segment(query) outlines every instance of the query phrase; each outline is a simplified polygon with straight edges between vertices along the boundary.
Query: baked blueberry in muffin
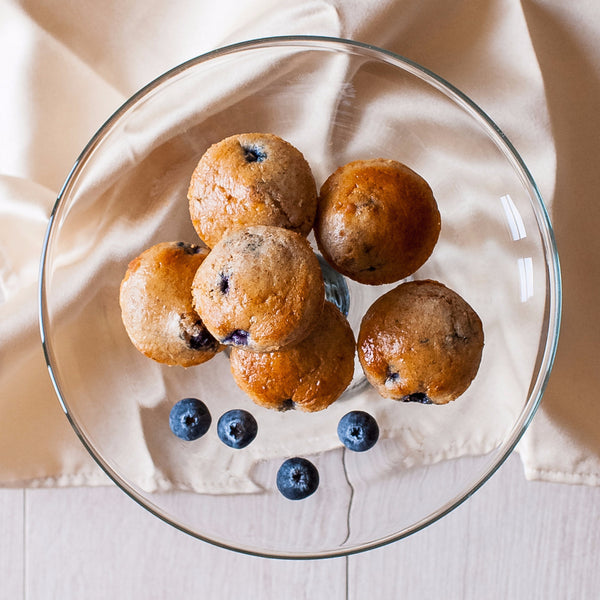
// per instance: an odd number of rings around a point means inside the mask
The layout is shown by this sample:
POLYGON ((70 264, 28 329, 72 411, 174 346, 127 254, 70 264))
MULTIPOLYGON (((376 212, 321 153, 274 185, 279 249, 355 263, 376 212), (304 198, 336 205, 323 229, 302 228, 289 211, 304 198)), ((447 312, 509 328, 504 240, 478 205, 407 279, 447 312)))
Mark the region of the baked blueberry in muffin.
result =
POLYGON ((245 133, 231 136, 211 146, 201 158, 192 175, 188 192, 189 210, 193 225, 201 239, 211 248, 227 233, 247 226, 258 225, 268 225, 286 228, 306 236, 312 228, 316 212, 317 198, 316 185, 309 165, 300 151, 289 143, 276 135, 263 133, 245 133))
POLYGON ((326 302, 320 317, 309 335, 301 341, 272 352, 257 353, 238 348, 233 349, 230 356, 231 371, 238 386, 257 404, 264 407, 283 411, 295 408, 307 412, 315 412, 325 409, 338 399, 351 382, 354 374, 355 339, 348 321, 332 303, 326 302))
POLYGON ((139 351, 156 361, 170 365, 193 366, 207 361, 223 348, 208 331, 192 305, 191 284, 198 268, 208 254, 207 248, 183 242, 165 242, 154 245, 143 252, 130 263, 120 287, 120 301, 122 320, 130 340, 139 351))
POLYGON ((234 231, 223 238, 213 249, 198 269, 192 287, 194 307, 213 336, 223 344, 261 352, 276 350, 306 337, 320 316, 324 302, 324 283, 318 260, 306 238, 290 230, 272 226, 254 226, 234 231))
POLYGON ((481 320, 471 306, 458 294, 437 281, 423 280, 403 283, 376 300, 362 319, 358 339, 358 356, 367 378, 381 396, 404 401, 425 404, 445 404, 457 398, 468 388, 478 371, 484 346, 484 335, 481 320))

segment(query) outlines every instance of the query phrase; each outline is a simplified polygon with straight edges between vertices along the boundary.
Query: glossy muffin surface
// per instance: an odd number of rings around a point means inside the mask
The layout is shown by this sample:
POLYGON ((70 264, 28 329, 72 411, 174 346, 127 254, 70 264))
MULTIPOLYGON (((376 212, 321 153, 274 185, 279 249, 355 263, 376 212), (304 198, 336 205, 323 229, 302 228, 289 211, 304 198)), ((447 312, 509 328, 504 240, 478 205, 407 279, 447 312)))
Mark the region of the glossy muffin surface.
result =
POLYGON ((326 302, 320 318, 310 334, 299 343, 287 346, 278 351, 263 353, 249 352, 240 348, 233 348, 230 359, 232 374, 239 387, 249 395, 256 404, 278 410, 296 409, 308 412, 315 412, 327 408, 341 395, 351 382, 354 371, 355 341, 352 330, 347 320, 333 304, 326 302))
POLYGON ((399 400, 425 403, 444 404, 457 398, 467 389, 478 371, 484 344, 484 336, 481 321, 471 306, 459 295, 442 284, 432 280, 405 282, 376 300, 363 317, 358 338, 358 355, 366 377, 381 396, 399 400))
POLYGON ((326 180, 321 189, 314 230, 318 246, 325 259, 339 272, 358 282, 374 285, 396 282, 413 273, 427 261, 437 243, 441 226, 440 214, 431 189, 425 180, 405 165, 396 161, 384 159, 354 161, 338 169, 326 180))

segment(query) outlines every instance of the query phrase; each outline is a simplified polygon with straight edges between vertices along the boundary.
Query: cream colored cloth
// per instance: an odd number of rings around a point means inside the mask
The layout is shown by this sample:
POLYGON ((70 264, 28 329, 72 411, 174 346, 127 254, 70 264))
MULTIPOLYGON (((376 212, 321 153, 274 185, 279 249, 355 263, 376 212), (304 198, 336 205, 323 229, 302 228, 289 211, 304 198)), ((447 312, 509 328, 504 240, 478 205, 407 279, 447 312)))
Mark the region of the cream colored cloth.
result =
MULTIPOLYGON (((584 272, 579 247, 597 245, 593 225, 598 223, 598 210, 592 202, 598 170, 585 170, 598 131, 591 98, 598 97, 598 70, 587 54, 594 46, 590 20, 551 4, 492 0, 449 3, 441 0, 364 2, 333 0, 199 3, 189 0, 168 2, 72 2, 4 2, 0 6, 1 99, 0 187, 0 485, 74 485, 106 482, 69 426, 51 387, 40 344, 37 320, 37 268, 46 222, 58 191, 82 147, 112 111, 141 86, 169 68, 189 58, 228 43, 272 35, 309 34, 346 37, 384 47, 423 64, 455 84, 484 108, 509 136, 529 166, 547 202, 553 206, 565 268, 565 322, 556 370, 535 421, 519 448, 529 477, 596 484, 600 475, 600 444, 593 432, 600 415, 593 396, 598 378, 593 352, 598 340, 591 293, 600 273, 597 252, 584 272), (580 124, 570 115, 573 103, 590 122, 580 124), (590 233, 581 240, 576 237, 580 226, 590 233), (569 283, 582 294, 569 293, 569 283)), ((167 489, 173 485, 211 491, 245 489, 243 460, 229 466, 230 480, 189 481, 183 464, 175 470, 148 447, 135 454, 138 479, 146 489, 167 489)), ((479 423, 479 436, 451 440, 434 459, 489 451, 496 442, 493 427, 479 423)), ((281 415, 272 414, 268 427, 277 432, 281 415)), ((335 422, 344 409, 333 406, 330 421, 335 422)), ((591 1, 586 4, 590 16, 599 16, 591 1)), ((314 443, 329 447, 316 431, 314 443)), ((156 406, 149 397, 148 416, 156 406)), ((469 416, 477 426, 477 413, 469 416)), ((297 414, 299 423, 309 417, 297 414)))

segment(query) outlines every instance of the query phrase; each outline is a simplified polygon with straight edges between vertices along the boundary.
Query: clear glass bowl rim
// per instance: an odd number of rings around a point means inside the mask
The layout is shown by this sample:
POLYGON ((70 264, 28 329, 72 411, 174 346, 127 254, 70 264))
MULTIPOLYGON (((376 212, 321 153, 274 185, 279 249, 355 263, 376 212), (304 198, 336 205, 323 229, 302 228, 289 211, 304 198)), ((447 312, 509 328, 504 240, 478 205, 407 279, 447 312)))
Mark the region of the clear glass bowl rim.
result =
POLYGON ((524 161, 508 138, 490 117, 466 95, 446 80, 423 66, 401 55, 379 47, 349 39, 311 35, 294 35, 257 38, 221 47, 190 59, 165 72, 140 89, 128 99, 107 119, 90 140, 77 158, 60 190, 50 216, 41 252, 38 294, 39 322, 42 346, 50 377, 63 411, 82 444, 99 466, 120 489, 150 513, 172 526, 198 539, 226 549, 263 558, 298 559, 309 560, 347 556, 377 548, 399 540, 419 531, 440 519, 458 507, 488 481, 512 452, 533 419, 547 385, 555 358, 560 328, 562 301, 562 285, 560 267, 555 237, 548 212, 537 185, 524 161), (193 531, 163 515, 106 464, 89 442, 70 412, 53 367, 51 341, 46 334, 48 319, 45 289, 48 250, 56 218, 73 182, 84 167, 89 156, 108 130, 136 103, 166 82, 189 68, 222 56, 248 50, 280 46, 349 51, 373 57, 401 68, 431 84, 463 108, 485 128, 490 136, 512 162, 528 188, 544 249, 549 290, 546 312, 547 337, 536 378, 532 383, 529 395, 519 419, 514 425, 501 453, 494 462, 467 491, 407 529, 377 540, 350 548, 319 553, 272 553, 220 542, 193 531))

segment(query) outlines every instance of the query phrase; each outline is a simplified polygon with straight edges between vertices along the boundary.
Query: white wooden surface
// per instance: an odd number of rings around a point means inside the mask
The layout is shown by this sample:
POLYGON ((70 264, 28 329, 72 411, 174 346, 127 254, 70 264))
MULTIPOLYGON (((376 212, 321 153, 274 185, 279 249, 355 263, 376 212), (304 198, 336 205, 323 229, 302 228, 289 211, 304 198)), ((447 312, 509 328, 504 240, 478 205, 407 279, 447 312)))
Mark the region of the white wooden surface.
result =
POLYGON ((425 530, 390 546, 353 557, 318 561, 284 561, 255 558, 216 548, 194 539, 157 520, 114 487, 95 488, 0 490, 0 598, 33 600, 158 599, 183 598, 286 600, 398 599, 583 600, 600 598, 600 574, 597 557, 600 552, 600 488, 562 485, 525 481, 518 456, 512 456, 492 479, 469 500, 445 518, 425 530))

